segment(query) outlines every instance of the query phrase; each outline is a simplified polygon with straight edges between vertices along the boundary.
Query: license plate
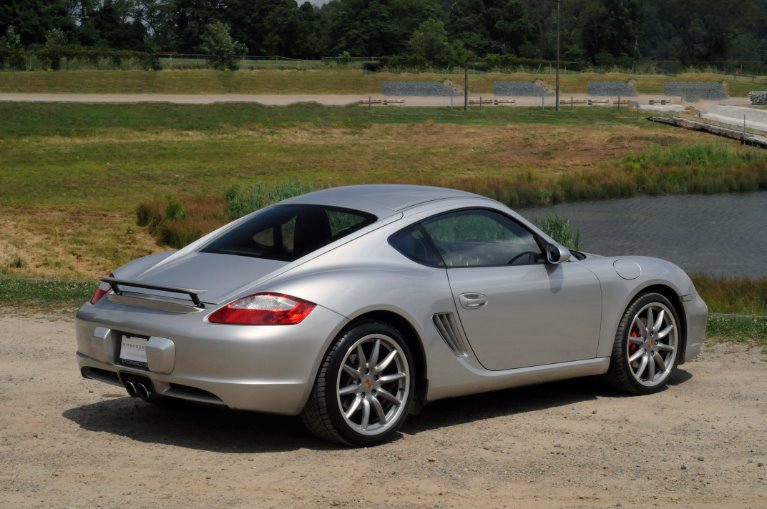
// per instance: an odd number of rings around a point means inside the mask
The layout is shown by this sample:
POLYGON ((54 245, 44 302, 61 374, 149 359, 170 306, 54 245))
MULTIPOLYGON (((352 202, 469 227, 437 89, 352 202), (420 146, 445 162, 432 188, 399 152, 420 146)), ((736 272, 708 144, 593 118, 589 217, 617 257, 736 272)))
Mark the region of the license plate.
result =
POLYGON ((146 351, 147 339, 130 336, 122 336, 120 352, 120 360, 130 364, 135 363, 146 365, 147 361, 146 351))

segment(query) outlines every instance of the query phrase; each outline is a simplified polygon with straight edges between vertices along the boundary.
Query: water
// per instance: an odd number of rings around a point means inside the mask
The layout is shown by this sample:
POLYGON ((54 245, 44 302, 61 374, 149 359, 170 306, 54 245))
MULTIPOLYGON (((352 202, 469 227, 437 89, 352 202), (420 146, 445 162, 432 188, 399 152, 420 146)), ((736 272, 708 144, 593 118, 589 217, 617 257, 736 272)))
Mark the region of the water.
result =
POLYGON ((687 195, 636 198, 567 204, 519 210, 526 218, 535 220, 552 213, 569 219, 581 232, 581 250, 604 255, 623 255, 630 254, 654 256, 674 262, 689 273, 703 273, 715 275, 735 275, 755 277, 767 277, 767 192, 743 194, 687 195))

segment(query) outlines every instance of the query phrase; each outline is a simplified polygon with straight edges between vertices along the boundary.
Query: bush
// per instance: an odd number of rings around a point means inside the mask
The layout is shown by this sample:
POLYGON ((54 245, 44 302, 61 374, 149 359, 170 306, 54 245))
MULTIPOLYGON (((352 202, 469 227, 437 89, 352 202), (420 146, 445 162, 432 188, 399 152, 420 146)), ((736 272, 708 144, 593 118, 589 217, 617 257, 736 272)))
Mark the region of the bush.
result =
POLYGON ((225 70, 234 70, 238 69, 238 62, 241 57, 247 53, 247 49, 245 45, 232 39, 229 27, 225 24, 221 22, 217 22, 207 25, 205 32, 201 37, 202 40, 201 51, 209 55, 209 63, 214 69, 225 70))
POLYGON ((59 70, 61 66, 61 59, 63 58, 66 48, 66 35, 61 29, 55 28, 46 33, 45 49, 40 53, 44 60, 49 64, 49 68, 53 70, 59 70))
POLYGON ((6 66, 15 70, 24 70, 25 66, 25 60, 22 46, 20 40, 20 35, 16 33, 14 26, 9 26, 5 35, 0 38, 0 70, 6 66))
POLYGON ((362 64, 362 69, 367 72, 377 72, 381 70, 383 66, 381 62, 379 61, 364 61, 362 64))
POLYGON ((168 221, 176 221, 184 219, 186 215, 185 209, 178 201, 174 196, 170 195, 168 197, 168 202, 165 209, 165 215, 164 219, 168 221))
POLYGON ((159 201, 150 201, 139 204, 136 209, 136 222, 139 227, 147 227, 150 233, 154 233, 157 227, 163 220, 163 204, 159 201))
POLYGON ((557 242, 569 248, 578 250, 580 246, 580 231, 571 224, 570 220, 562 217, 555 214, 551 214, 535 222, 537 226, 557 242))

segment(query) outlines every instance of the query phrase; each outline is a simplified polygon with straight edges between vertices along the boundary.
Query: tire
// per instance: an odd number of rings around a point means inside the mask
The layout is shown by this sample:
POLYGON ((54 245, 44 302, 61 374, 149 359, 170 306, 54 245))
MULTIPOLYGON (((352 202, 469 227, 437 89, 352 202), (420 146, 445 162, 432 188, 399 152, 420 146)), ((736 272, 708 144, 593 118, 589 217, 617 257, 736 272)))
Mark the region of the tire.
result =
POLYGON ((302 421, 312 433, 323 439, 341 444, 366 447, 382 443, 390 439, 398 430, 407 418, 413 398, 415 376, 413 358, 406 342, 398 330, 383 322, 371 321, 361 323, 343 331, 331 346, 322 363, 309 399, 301 414, 302 421))
POLYGON ((617 329, 609 368, 606 375, 608 382, 616 389, 633 394, 650 394, 662 390, 678 365, 683 339, 678 316, 674 307, 666 297, 657 293, 644 293, 635 298, 625 311, 617 329), (651 326, 647 328, 648 322, 652 322, 651 326))

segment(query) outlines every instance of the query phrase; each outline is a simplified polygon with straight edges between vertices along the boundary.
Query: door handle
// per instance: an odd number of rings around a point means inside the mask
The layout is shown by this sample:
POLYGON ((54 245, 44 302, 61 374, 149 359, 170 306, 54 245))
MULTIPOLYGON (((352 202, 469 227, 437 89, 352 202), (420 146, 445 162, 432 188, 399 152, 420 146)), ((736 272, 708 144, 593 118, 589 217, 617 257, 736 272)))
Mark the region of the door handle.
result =
POLYGON ((470 292, 472 293, 464 293, 459 296, 459 301, 461 306, 465 309, 469 310, 481 308, 487 304, 488 300, 486 296, 482 294, 478 293, 470 292))

